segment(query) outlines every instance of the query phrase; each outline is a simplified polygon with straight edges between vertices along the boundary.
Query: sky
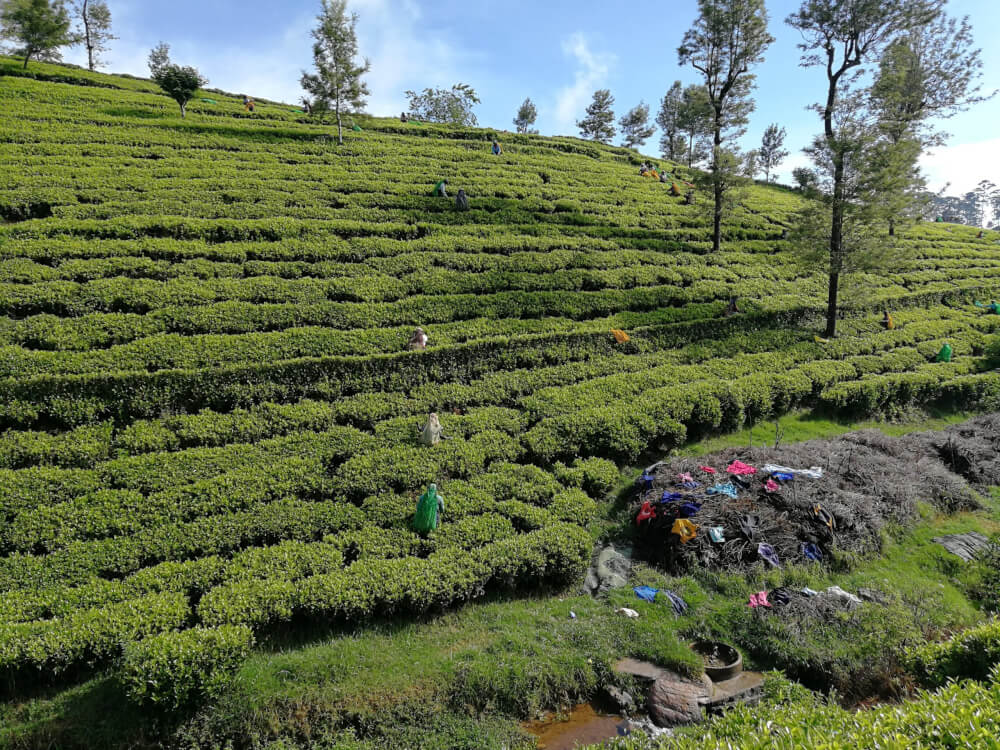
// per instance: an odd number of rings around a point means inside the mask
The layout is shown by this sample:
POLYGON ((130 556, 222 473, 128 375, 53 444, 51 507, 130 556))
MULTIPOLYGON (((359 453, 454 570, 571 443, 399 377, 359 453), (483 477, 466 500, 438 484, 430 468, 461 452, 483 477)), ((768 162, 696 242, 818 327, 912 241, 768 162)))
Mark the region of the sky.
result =
MULTIPOLYGON (((611 89, 619 116, 643 100, 654 115, 671 82, 699 83, 696 71, 678 65, 676 49, 696 16, 696 0, 630 0, 626 14, 619 4, 593 0, 509 0, 496 4, 472 0, 349 0, 349 7, 359 15, 358 31, 360 52, 371 60, 369 113, 393 116, 407 108, 404 91, 469 83, 483 100, 475 111, 482 126, 513 131, 512 119, 521 101, 530 96, 538 108, 537 128, 545 135, 579 135, 575 124, 597 88, 611 89)), ((311 31, 320 0, 108 0, 117 36, 107 57, 106 71, 147 76, 147 51, 160 40, 170 43, 173 61, 197 67, 219 89, 293 103, 302 95, 298 82, 303 70, 311 67, 311 31)), ((792 168, 809 163, 801 151, 821 128, 818 116, 806 107, 825 94, 825 71, 799 67, 798 33, 783 22, 801 0, 768 0, 769 28, 776 41, 766 52, 766 61, 757 68, 756 110, 741 144, 744 149, 755 148, 769 123, 787 128, 786 148, 792 153, 779 170, 778 179, 789 183, 792 168)), ((929 188, 957 195, 973 188, 982 178, 1000 182, 1000 96, 938 124, 951 135, 946 145, 923 157, 929 188)), ((995 0, 950 0, 949 14, 970 17, 984 60, 983 90, 1000 89, 1000 45, 989 45, 990 34, 1000 27, 1000 3, 995 0)), ((659 132, 639 150, 658 157, 659 132)), ((66 62, 85 63, 82 49, 66 52, 66 62)))

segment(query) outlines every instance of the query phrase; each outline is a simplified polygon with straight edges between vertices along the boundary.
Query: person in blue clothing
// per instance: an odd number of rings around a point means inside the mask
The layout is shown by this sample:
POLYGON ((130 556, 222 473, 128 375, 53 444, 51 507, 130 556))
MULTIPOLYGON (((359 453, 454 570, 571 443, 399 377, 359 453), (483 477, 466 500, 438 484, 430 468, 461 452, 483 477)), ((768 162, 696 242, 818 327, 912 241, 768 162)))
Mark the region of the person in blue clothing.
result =
POLYGON ((495 137, 492 142, 492 153, 497 156, 502 155, 502 149, 497 139, 495 137))

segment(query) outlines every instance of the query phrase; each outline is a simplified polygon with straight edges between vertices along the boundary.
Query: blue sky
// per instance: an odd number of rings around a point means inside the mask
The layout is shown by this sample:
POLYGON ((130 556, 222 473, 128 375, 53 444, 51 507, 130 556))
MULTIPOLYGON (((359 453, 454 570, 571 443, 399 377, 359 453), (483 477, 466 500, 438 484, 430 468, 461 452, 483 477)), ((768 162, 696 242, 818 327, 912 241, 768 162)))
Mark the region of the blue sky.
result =
MULTIPOLYGON (((369 112, 390 115, 405 109, 404 90, 466 82, 475 88, 484 102, 476 109, 481 125, 508 130, 519 103, 529 95, 539 107, 538 127, 543 134, 576 134, 575 124, 596 88, 611 88, 619 115, 643 99, 654 110, 673 81, 697 82, 695 71, 678 66, 676 48, 696 14, 696 0, 632 0, 624 13, 620 4, 585 0, 508 0, 496 4, 464 0, 351 0, 350 5, 360 16, 359 34, 362 53, 371 59, 369 112)), ((299 97, 298 75, 310 64, 310 33, 319 0, 108 0, 119 37, 108 56, 108 71, 145 75, 145 54, 159 39, 169 42, 176 62, 195 65, 220 89, 291 102, 299 97)), ((792 153, 779 175, 787 180, 792 167, 807 163, 800 151, 818 130, 819 121, 805 106, 821 97, 826 78, 821 70, 798 67, 797 33, 782 22, 800 0, 770 0, 771 32, 777 39, 758 71, 757 108, 742 146, 754 147, 768 123, 778 122, 789 130, 786 145, 792 153)), ((925 158, 924 166, 934 190, 950 181, 952 193, 968 190, 984 177, 1000 182, 1000 96, 942 124, 953 135, 948 146, 925 158)), ((988 44, 1000 23, 1000 3, 995 0, 950 0, 950 13, 970 16, 985 63, 984 89, 1000 88, 1000 48, 988 44)), ((658 133, 641 150, 657 156, 658 133)), ((68 52, 67 61, 82 62, 81 50, 68 52)))

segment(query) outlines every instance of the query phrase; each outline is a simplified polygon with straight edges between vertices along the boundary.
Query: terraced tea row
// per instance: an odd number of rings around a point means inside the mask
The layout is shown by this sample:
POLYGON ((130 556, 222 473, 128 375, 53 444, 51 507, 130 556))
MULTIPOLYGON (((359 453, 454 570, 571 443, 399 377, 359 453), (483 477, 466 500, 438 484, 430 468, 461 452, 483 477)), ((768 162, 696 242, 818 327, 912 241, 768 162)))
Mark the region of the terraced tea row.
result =
POLYGON ((726 251, 712 255, 701 198, 691 205, 637 174, 638 155, 565 138, 504 135, 505 155, 490 156, 486 131, 363 118, 342 147, 333 146, 329 128, 271 104, 251 118, 232 97, 193 103, 186 121, 147 83, 39 66, 40 75, 73 83, 0 76, 0 160, 17 165, 0 178, 0 378, 0 673, 13 681, 116 659, 128 642, 130 669, 175 649, 195 648, 228 660, 246 652, 254 633, 292 619, 351 619, 444 607, 496 588, 563 582, 577 573, 590 555, 589 523, 619 474, 614 464, 702 433, 737 427, 803 404, 850 411, 946 400, 966 407, 997 402, 1000 379, 987 369, 986 348, 1000 321, 969 304, 999 288, 1000 249, 963 228, 917 227, 902 239, 910 256, 888 272, 859 277, 867 296, 848 301, 841 339, 814 341, 813 322, 822 311, 823 279, 789 253, 783 234, 802 199, 786 190, 754 187, 725 224, 726 251), (434 481, 446 499, 442 524, 427 535, 411 530, 415 498, 434 481), (431 186, 443 177, 472 196, 472 211, 429 196, 431 186), (416 431, 430 412, 439 412, 448 441, 420 446, 416 431), (417 324, 431 337, 424 351, 404 351, 417 324), (945 340, 953 346, 954 362, 932 362, 945 340), (884 306, 893 310, 895 331, 878 324, 884 306), (722 315, 731 296, 739 296, 740 315, 722 315), (618 343, 609 329, 626 329, 631 340, 618 343))

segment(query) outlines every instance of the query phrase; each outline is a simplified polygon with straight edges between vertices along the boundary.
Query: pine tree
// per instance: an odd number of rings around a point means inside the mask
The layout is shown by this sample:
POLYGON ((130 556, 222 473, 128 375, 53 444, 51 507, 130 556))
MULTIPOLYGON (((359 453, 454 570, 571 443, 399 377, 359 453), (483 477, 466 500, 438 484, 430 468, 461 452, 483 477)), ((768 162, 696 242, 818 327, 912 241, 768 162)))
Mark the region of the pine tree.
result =
POLYGON ((714 113, 705 86, 693 84, 683 89, 678 116, 678 126, 685 139, 685 159, 688 167, 707 159, 711 150, 705 142, 712 134, 714 113))
POLYGON ((612 109, 615 100, 608 89, 595 91, 592 102, 586 109, 587 117, 577 122, 577 126, 580 130, 582 137, 603 143, 609 144, 616 134, 614 123, 614 113, 612 109))
POLYGON ((760 166, 765 175, 765 181, 770 182, 772 173, 790 153, 783 148, 786 133, 786 129, 774 123, 765 128, 759 152, 760 166))
POLYGON ((516 116, 513 121, 516 127, 516 132, 524 134, 536 134, 539 132, 531 128, 537 118, 537 111, 536 107, 530 98, 526 98, 519 108, 516 116))
POLYGON ((88 56, 88 67, 92 71, 103 64, 100 58, 100 54, 108 50, 108 43, 118 38, 111 33, 111 13, 105 0, 78 0, 74 6, 78 16, 79 24, 78 34, 80 39, 86 47, 88 56))
POLYGON ((763 52, 774 40, 767 30, 767 15, 763 0, 698 0, 699 16, 685 35, 678 52, 680 65, 689 64, 702 74, 713 112, 713 137, 710 170, 714 202, 713 221, 713 250, 717 252, 721 245, 721 226, 724 211, 727 205, 725 192, 737 183, 739 159, 726 145, 740 135, 754 103, 750 97, 754 76, 748 72, 751 67, 763 61, 763 52), (724 172, 726 165, 733 165, 737 170, 732 174, 724 172))
POLYGON ((662 132, 660 143, 660 149, 663 157, 675 162, 681 161, 686 151, 679 121, 682 96, 682 83, 676 80, 662 100, 660 108, 656 118, 656 123, 660 128, 662 132))
POLYGON ((349 107, 356 111, 362 109, 370 92, 361 77, 370 70, 369 60, 357 63, 358 47, 356 28, 358 17, 356 13, 347 14, 347 0, 322 0, 321 11, 317 19, 318 25, 311 33, 314 40, 313 53, 315 73, 302 72, 301 85, 313 98, 320 110, 330 109, 335 113, 338 130, 338 143, 343 145, 343 132, 342 115, 349 107))
MULTIPOLYGON (((861 171, 868 160, 865 150, 870 148, 874 135, 865 129, 866 96, 851 90, 858 77, 852 74, 862 65, 879 59, 886 48, 901 32, 936 20, 941 3, 937 0, 805 0, 800 9, 785 21, 802 34, 802 65, 820 67, 825 71, 827 84, 824 99, 815 108, 823 118, 823 133, 814 142, 809 154, 826 179, 823 208, 827 213, 830 224, 824 262, 828 273, 826 337, 836 336, 840 275, 869 266, 868 260, 878 261, 868 242, 850 243, 852 223, 863 204, 852 192, 864 179, 861 171)), ((819 235, 814 232, 810 236, 815 240, 819 235)))
POLYGON ((9 38, 22 45, 14 52, 18 56, 23 56, 24 60, 23 66, 26 70, 29 60, 33 57, 59 58, 58 51, 60 47, 76 44, 78 40, 70 31, 70 18, 62 0, 5 0, 0 9, 0 37, 9 38))
POLYGON ((648 138, 655 132, 655 127, 649 124, 649 105, 641 101, 637 106, 633 108, 619 120, 623 137, 623 143, 625 147, 632 148, 643 145, 648 138))

